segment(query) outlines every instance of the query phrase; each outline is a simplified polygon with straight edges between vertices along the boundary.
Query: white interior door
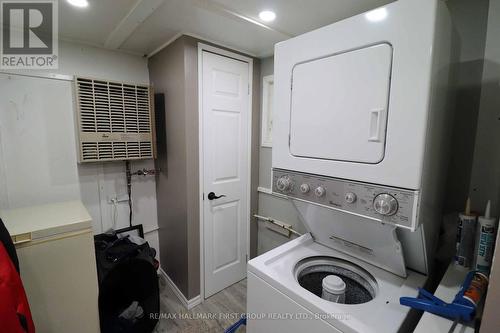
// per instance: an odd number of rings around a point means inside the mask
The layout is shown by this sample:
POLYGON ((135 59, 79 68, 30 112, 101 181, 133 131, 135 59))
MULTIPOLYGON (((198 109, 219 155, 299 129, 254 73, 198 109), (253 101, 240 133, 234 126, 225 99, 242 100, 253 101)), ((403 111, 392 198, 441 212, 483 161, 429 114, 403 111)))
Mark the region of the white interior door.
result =
POLYGON ((204 232, 204 282, 205 298, 210 296, 246 277, 247 245, 247 226, 249 222, 249 145, 250 122, 249 107, 249 63, 208 52, 202 51, 202 92, 203 156, 204 216, 203 220, 204 232))

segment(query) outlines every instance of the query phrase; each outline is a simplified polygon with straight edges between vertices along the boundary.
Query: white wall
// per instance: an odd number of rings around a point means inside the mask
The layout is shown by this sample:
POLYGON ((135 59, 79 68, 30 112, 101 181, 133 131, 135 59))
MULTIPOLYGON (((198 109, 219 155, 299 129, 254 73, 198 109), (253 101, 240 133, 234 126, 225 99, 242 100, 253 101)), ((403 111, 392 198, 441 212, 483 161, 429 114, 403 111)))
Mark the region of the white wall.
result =
POLYGON ((36 79, 21 76, 0 74, 0 183, 0 207, 11 208, 59 201, 63 198, 76 199, 80 198, 76 165, 76 147, 73 126, 61 126, 65 124, 73 124, 73 113, 68 111, 73 109, 72 90, 71 82, 49 79, 36 79))
MULTIPOLYGON (((77 165, 76 160, 76 140, 72 83, 67 81, 11 75, 9 80, 7 75, 2 75, 0 95, 2 100, 0 105, 2 116, 0 120, 0 208, 10 208, 63 200, 78 199, 82 200, 92 216, 94 233, 99 233, 113 227, 114 206, 107 201, 112 197, 126 197, 125 162, 96 163, 77 165)), ((59 69, 47 71, 16 71, 28 75, 51 74, 75 75, 119 81, 139 83, 149 83, 149 76, 146 59, 142 57, 61 41, 59 47, 59 69)), ((132 182, 133 216, 133 224, 143 223, 146 234, 146 238, 154 248, 158 248, 155 178, 150 177, 134 177, 132 182)), ((128 202, 122 202, 117 205, 116 214, 116 228, 128 226, 128 202)), ((155 168, 152 160, 132 162, 132 171, 142 168, 155 168)))
POLYGON ((59 69, 55 70, 38 70, 34 71, 24 70, 18 70, 17 73, 48 74, 79 75, 94 78, 101 78, 119 81, 126 81, 145 84, 149 84, 149 74, 147 68, 147 62, 146 58, 140 56, 123 53, 65 41, 59 41, 59 69))

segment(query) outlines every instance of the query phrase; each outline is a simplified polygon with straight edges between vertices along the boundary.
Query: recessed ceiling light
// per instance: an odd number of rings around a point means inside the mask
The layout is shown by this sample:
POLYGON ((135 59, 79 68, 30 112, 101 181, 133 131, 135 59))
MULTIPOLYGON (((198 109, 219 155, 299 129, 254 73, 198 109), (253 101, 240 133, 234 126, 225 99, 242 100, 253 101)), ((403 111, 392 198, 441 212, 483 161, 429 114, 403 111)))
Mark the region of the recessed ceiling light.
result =
POLYGON ((88 6, 89 5, 88 0, 67 0, 68 3, 72 5, 77 7, 84 8, 88 6))
POLYGON ((276 17, 276 16, 275 12, 267 10, 263 11, 262 10, 259 14, 259 17, 262 21, 269 22, 273 21, 276 17))
POLYGON ((384 20, 388 15, 387 9, 385 8, 380 8, 373 10, 366 13, 365 16, 369 21, 376 22, 384 20))

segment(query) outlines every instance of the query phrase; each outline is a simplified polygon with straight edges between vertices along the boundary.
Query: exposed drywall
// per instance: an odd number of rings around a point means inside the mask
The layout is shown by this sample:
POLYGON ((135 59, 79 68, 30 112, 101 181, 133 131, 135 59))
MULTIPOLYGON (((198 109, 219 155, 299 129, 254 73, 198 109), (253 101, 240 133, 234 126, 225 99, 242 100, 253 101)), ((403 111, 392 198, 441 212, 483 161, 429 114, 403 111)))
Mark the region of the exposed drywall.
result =
POLYGON ((258 251, 257 247, 258 241, 258 225, 254 222, 253 215, 258 213, 259 201, 258 192, 257 190, 259 182, 259 171, 260 159, 259 148, 261 128, 260 129, 261 117, 260 109, 261 105, 261 98, 260 94, 261 86, 261 61, 258 59, 254 59, 253 64, 253 85, 252 89, 253 93, 252 98, 252 129, 251 152, 251 179, 250 222, 250 258, 257 256, 258 251))
MULTIPOLYGON (((261 137, 261 132, 259 132, 259 151, 260 155, 259 172, 259 186, 265 188, 270 189, 272 180, 271 178, 272 164, 272 147, 264 147, 260 145, 261 137)), ((274 57, 268 57, 261 60, 261 71, 260 75, 259 80, 262 84, 263 77, 274 74, 274 57)), ((262 104, 260 107, 261 117, 262 120, 262 104)), ((262 102, 262 91, 260 91, 261 97, 262 102)))
MULTIPOLYGON (((300 221, 298 213, 292 204, 287 200, 265 192, 259 192, 259 198, 258 209, 259 215, 282 221, 292 225, 294 229, 302 233, 307 232, 302 222, 300 221)), ((256 220, 254 221, 258 225, 257 246, 257 252, 259 255, 289 241, 287 237, 270 230, 266 227, 268 223, 256 220)), ((260 153, 259 174, 259 187, 270 190, 272 186, 272 148, 259 146, 260 153)), ((259 79, 261 83, 264 76, 271 75, 274 73, 274 60, 272 56, 261 60, 261 74, 259 79)), ((259 143, 261 138, 261 134, 259 130, 259 143)))
MULTIPOLYGON (((4 194, 0 196, 0 206, 17 207, 54 201, 81 199, 92 216, 94 233, 99 233, 112 227, 116 216, 115 228, 128 226, 128 202, 117 203, 116 210, 107 200, 113 197, 122 197, 127 195, 124 162, 82 164, 78 165, 76 161, 76 141, 72 82, 12 75, 19 82, 30 82, 18 89, 27 89, 32 86, 33 91, 25 91, 26 97, 35 96, 40 93, 39 89, 35 89, 37 85, 55 86, 46 93, 58 92, 58 96, 41 96, 46 102, 33 105, 19 103, 25 116, 0 125, 18 128, 16 136, 17 143, 28 147, 36 143, 37 150, 18 150, 15 155, 11 155, 9 163, 30 166, 29 170, 18 169, 16 176, 20 183, 19 187, 26 193, 17 193, 9 199, 4 194), (29 125, 29 136, 22 132, 29 125), (25 172, 27 177, 22 177, 21 172, 25 172)), ((149 83, 146 59, 140 57, 102 49, 61 41, 59 47, 59 69, 47 71, 18 71, 14 72, 31 75, 52 74, 75 75, 138 83, 149 83)), ((134 212, 133 219, 134 224, 142 223, 147 234, 146 239, 158 250, 155 178, 133 178, 132 195, 134 212)), ((153 161, 132 162, 132 170, 153 167, 153 161)), ((10 175, 0 169, 0 182, 10 175)), ((6 153, 7 147, 1 147, 0 154, 6 153)), ((14 95, 10 94, 7 98, 14 99, 14 95)), ((2 182, 0 188, 6 188, 2 182)), ((9 111, 1 110, 2 114, 9 111)), ((0 156, 1 161, 5 156, 0 156)))
MULTIPOLYGON (((199 166, 198 79, 198 42, 206 42, 187 36, 182 36, 149 59, 150 76, 156 92, 165 94, 167 150, 159 155, 158 164, 162 171, 157 180, 158 214, 160 243, 163 255, 162 262, 163 269, 188 299, 198 296, 200 292, 200 273, 199 166)), ((258 157, 259 105, 259 83, 258 76, 260 72, 259 61, 254 59, 254 83, 252 143, 252 179, 251 210, 252 214, 257 211, 258 157)), ((257 238, 254 225, 251 234, 251 248, 255 254, 257 238)))

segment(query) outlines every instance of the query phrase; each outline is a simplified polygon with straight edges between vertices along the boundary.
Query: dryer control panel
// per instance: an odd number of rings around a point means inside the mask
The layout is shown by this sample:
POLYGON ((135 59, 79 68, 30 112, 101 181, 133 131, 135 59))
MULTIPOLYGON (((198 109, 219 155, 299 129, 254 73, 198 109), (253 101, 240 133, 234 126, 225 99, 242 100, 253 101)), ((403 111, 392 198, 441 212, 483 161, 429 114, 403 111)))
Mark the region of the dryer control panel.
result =
POLYGON ((292 198, 325 206, 329 208, 357 215, 384 223, 390 223, 408 229, 415 230, 418 226, 417 220, 418 192, 410 190, 358 182, 335 178, 314 175, 281 169, 273 169, 273 191, 292 198))

